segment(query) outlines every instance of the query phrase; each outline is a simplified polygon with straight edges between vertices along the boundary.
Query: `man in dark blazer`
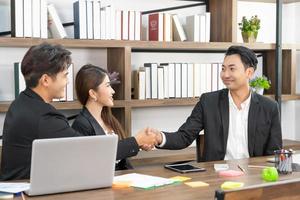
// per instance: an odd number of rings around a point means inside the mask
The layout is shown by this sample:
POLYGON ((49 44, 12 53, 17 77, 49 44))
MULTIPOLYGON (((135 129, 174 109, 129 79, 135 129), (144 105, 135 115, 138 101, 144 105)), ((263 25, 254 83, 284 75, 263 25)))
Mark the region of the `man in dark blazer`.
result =
POLYGON ((249 85, 249 81, 255 71, 257 63, 257 58, 253 51, 243 46, 232 46, 227 50, 220 75, 227 89, 206 93, 201 96, 200 100, 194 108, 191 114, 177 132, 172 133, 164 132, 157 132, 157 140, 159 148, 168 149, 182 149, 188 147, 198 136, 200 131, 204 129, 204 139, 203 160, 208 161, 230 159, 237 159, 258 156, 271 155, 274 151, 282 147, 282 137, 279 112, 277 102, 251 91, 249 85))

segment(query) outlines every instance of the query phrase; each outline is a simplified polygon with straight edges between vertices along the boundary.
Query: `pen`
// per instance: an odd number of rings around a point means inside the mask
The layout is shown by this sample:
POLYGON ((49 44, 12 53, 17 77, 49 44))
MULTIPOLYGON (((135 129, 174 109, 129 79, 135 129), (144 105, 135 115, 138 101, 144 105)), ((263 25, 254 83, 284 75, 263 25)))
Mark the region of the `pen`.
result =
POLYGON ((240 170, 245 173, 245 172, 244 168, 243 168, 239 165, 237 165, 240 170))
POLYGON ((263 168, 268 167, 270 166, 266 166, 252 165, 248 165, 248 168, 263 168))
POLYGON ((22 200, 26 200, 25 197, 24 193, 22 191, 21 194, 22 200))

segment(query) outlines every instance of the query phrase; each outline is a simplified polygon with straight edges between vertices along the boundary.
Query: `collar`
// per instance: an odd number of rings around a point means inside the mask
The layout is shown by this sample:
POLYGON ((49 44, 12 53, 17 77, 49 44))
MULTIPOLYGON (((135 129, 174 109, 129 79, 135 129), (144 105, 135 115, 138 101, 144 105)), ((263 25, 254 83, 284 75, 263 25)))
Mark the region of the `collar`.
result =
MULTIPOLYGON (((250 93, 247 99, 241 103, 241 110, 242 110, 247 106, 250 104, 252 93, 250 89, 250 93)), ((229 104, 233 106, 237 109, 238 109, 238 108, 234 102, 230 91, 228 93, 229 104)))

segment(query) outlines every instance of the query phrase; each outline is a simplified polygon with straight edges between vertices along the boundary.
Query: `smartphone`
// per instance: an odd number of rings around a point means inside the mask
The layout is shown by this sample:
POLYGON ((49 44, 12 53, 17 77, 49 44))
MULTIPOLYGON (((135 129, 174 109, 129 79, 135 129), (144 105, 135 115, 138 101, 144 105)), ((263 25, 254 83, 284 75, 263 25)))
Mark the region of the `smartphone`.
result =
POLYGON ((165 168, 178 172, 182 173, 197 172, 202 172, 207 170, 204 168, 196 167, 192 165, 188 164, 168 164, 164 166, 165 168))

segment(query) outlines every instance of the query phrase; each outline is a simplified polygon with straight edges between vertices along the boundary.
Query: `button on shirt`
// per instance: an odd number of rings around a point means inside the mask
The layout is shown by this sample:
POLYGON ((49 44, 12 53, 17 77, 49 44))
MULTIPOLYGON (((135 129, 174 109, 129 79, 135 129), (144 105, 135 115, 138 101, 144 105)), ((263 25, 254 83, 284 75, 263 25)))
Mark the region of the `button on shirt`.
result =
POLYGON ((249 158, 248 143, 248 116, 251 98, 251 93, 249 96, 241 105, 241 109, 238 108, 235 104, 232 97, 230 92, 228 93, 229 103, 229 126, 227 144, 226 154, 224 160, 238 159, 245 158, 249 158))

